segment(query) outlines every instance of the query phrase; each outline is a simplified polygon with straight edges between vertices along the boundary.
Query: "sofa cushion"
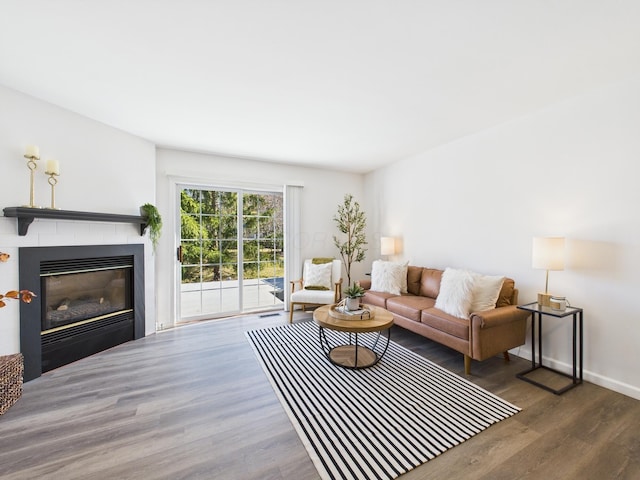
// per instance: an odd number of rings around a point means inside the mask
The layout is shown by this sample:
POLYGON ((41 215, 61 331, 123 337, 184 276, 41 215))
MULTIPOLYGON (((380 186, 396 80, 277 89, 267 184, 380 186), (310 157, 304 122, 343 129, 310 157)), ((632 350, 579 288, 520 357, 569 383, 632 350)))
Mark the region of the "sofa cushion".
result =
POLYGON ((367 304, 378 306, 384 308, 386 308, 387 299, 396 297, 397 295, 392 294, 385 292, 380 292, 376 291, 368 290, 362 298, 361 297, 361 302, 367 304))
POLYGON ((419 322, 421 321, 421 314, 422 310, 433 307, 435 303, 435 300, 428 297, 417 296, 409 294, 390 298, 387 298, 386 309, 393 313, 414 321, 419 322))
POLYGON ((407 293, 410 293, 414 295, 419 295, 420 293, 421 279, 423 267, 408 266, 407 271, 407 293))
POLYGON ((442 270, 423 268, 421 274, 420 286, 419 295, 433 298, 437 298, 439 293, 442 275, 442 270))
POLYGON ((498 299, 496 303, 496 307, 501 307, 511 305, 511 299, 512 299, 515 287, 515 281, 509 278, 505 278, 498 299))
POLYGON ((465 340, 469 340, 469 320, 456 317, 445 312, 435 307, 421 311, 421 323, 428 325, 433 328, 451 335, 465 340))
POLYGON ((373 262, 371 275, 372 281, 371 286, 371 290, 390 293, 396 295, 400 295, 404 283, 406 283, 407 265, 394 262, 390 262, 377 260, 373 262))

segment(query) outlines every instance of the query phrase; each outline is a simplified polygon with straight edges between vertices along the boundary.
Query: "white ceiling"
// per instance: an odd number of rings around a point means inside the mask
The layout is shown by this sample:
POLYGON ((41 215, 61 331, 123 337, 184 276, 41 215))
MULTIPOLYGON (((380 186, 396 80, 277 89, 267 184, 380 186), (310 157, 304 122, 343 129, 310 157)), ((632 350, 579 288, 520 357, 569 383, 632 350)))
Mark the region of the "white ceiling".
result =
POLYGON ((0 0, 0 83, 167 147, 363 172, 490 127, 583 92, 640 73, 640 0, 82 0, 0 0))

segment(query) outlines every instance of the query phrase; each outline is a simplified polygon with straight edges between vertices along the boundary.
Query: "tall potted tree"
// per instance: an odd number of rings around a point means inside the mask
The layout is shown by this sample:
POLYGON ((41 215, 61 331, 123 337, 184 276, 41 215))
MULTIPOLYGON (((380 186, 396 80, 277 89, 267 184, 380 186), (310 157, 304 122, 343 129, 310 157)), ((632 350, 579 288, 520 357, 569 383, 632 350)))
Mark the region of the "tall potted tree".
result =
POLYGON ((334 235, 333 237, 335 245, 339 251, 346 270, 347 278, 347 285, 351 285, 351 268, 353 263, 360 262, 365 259, 366 247, 367 243, 365 234, 366 220, 366 214, 361 210, 358 202, 354 200, 352 194, 345 194, 343 203, 339 205, 334 219, 340 232, 344 235, 341 239, 334 235))

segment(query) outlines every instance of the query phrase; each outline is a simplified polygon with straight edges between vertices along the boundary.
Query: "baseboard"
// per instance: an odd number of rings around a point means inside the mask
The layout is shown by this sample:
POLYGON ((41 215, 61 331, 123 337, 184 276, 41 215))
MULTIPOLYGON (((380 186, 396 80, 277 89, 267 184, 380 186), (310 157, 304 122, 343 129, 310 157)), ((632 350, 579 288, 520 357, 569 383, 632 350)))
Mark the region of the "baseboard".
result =
MULTIPOLYGON (((640 400, 640 387, 632 385, 595 373, 583 368, 583 380, 608 389, 625 395, 635 399, 640 400)), ((543 364, 550 367, 571 375, 573 367, 569 364, 547 357, 543 356, 543 364)), ((510 350, 509 353, 531 362, 531 353, 530 349, 523 346, 510 350)))

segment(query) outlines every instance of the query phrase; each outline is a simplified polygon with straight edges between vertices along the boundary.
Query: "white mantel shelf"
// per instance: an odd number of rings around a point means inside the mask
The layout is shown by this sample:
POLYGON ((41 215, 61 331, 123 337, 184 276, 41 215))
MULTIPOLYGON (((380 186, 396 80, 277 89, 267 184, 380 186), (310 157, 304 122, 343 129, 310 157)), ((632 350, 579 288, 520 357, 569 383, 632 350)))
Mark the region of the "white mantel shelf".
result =
POLYGON ((7 207, 3 209, 5 217, 13 217, 18 219, 18 235, 25 236, 31 223, 37 218, 43 219, 60 220, 88 221, 131 223, 140 225, 140 235, 143 235, 147 225, 147 221, 146 217, 140 216, 103 213, 62 210, 42 208, 20 207, 7 207))

